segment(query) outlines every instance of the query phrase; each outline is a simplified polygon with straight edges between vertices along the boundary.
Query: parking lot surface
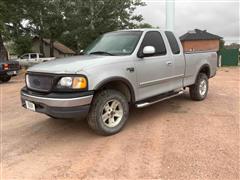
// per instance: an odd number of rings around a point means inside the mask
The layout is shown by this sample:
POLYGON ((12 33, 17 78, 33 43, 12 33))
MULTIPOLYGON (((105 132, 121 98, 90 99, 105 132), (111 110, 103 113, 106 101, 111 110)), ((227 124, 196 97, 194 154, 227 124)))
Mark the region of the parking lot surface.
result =
POLYGON ((217 72, 217 76, 210 80, 210 87, 207 99, 201 102, 191 101, 187 89, 184 95, 141 109, 132 108, 129 119, 123 131, 113 136, 104 137, 94 134, 88 127, 86 121, 72 120, 54 120, 44 115, 28 111, 21 107, 19 92, 24 83, 23 76, 14 77, 9 83, 0 84, 1 112, 1 147, 2 179, 118 179, 143 179, 147 178, 158 179, 239 179, 239 148, 240 84, 239 68, 222 68, 217 72))

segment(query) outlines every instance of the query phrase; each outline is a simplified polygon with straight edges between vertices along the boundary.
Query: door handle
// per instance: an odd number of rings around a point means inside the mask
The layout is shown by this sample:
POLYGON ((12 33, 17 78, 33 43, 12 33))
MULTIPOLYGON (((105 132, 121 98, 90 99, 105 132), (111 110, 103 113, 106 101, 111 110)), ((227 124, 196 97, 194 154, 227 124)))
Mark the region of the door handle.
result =
POLYGON ((172 61, 167 61, 166 63, 167 65, 171 65, 172 63, 172 61))

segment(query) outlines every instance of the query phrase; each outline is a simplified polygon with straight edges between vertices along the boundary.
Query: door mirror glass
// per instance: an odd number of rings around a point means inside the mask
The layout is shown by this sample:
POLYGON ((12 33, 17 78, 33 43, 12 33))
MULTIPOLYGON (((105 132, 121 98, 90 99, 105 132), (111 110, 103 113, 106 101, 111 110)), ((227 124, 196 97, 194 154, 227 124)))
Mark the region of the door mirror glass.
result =
POLYGON ((151 46, 145 46, 143 49, 143 54, 146 55, 151 55, 155 54, 156 50, 155 47, 151 46))

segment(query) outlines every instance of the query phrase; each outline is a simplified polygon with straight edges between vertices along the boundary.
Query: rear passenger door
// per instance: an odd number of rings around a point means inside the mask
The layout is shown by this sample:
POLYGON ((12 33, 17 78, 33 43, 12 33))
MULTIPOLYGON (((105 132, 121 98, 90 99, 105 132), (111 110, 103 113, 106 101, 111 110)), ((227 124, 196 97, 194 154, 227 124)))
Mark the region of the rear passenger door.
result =
POLYGON ((171 56, 167 51, 165 44, 165 43, 161 34, 159 31, 148 31, 145 35, 138 51, 138 60, 136 61, 137 75, 138 90, 139 100, 140 100, 153 96, 172 90, 172 86, 171 77, 173 73, 173 69, 171 56), (141 53, 143 52, 143 48, 147 46, 152 46, 155 48, 156 52, 150 56, 146 57, 140 58, 141 53))
POLYGON ((165 34, 166 36, 171 49, 171 51, 173 62, 173 77, 172 81, 173 89, 183 88, 183 82, 185 71, 185 61, 183 53, 183 51, 181 48, 181 43, 171 31, 165 31, 165 34))

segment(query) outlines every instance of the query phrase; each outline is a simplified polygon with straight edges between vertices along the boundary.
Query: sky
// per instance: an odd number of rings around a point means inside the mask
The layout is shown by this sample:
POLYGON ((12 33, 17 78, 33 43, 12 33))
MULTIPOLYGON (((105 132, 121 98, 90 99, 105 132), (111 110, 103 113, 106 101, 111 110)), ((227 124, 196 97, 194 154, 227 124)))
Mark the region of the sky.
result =
MULTIPOLYGON (((240 20, 239 18, 240 14, 239 0, 175 0, 175 25, 174 32, 179 36, 185 33, 190 30, 196 29, 206 30, 209 32, 223 37, 227 45, 233 42, 240 43, 240 20)), ((153 25, 165 29, 165 11, 166 13, 165 4, 165 0, 143 0, 147 5, 143 7, 137 8, 136 12, 143 15, 144 21, 153 25)))

